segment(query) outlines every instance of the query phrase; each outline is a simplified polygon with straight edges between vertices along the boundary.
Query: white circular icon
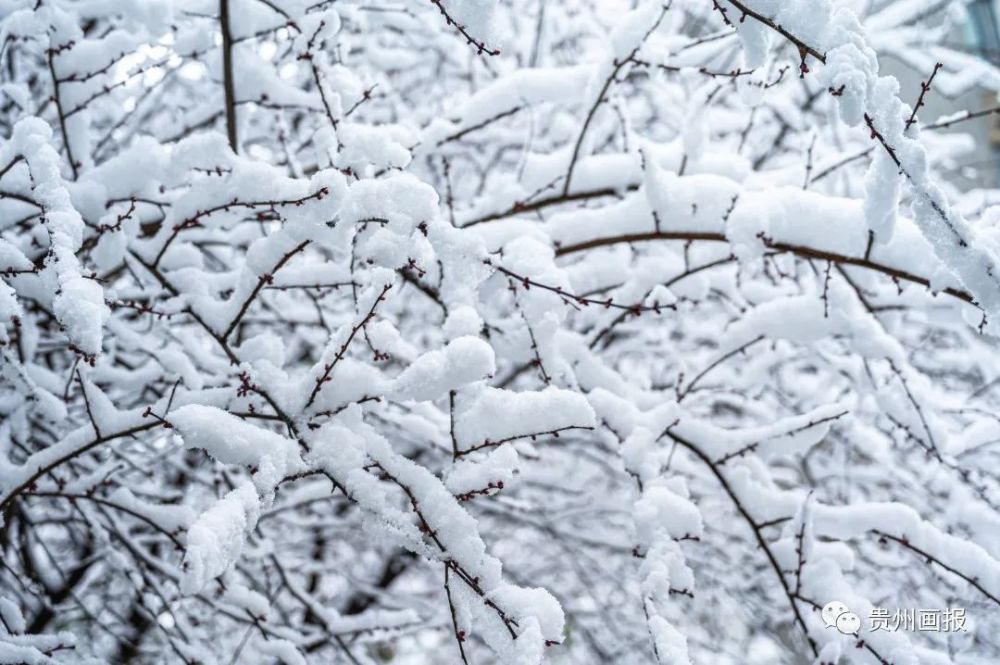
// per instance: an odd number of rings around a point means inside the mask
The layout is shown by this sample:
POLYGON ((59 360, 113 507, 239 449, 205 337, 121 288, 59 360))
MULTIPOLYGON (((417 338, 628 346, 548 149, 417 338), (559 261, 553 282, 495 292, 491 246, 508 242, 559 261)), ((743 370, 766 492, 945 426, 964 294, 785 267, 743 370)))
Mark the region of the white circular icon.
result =
POLYGON ((860 628, 861 624, 860 618, 854 613, 849 611, 839 615, 836 621, 836 627, 842 634, 856 634, 860 628))
POLYGON ((831 601, 824 606, 821 612, 822 619, 827 627, 836 627, 837 618, 842 614, 849 612, 849 610, 845 604, 839 601, 831 601))

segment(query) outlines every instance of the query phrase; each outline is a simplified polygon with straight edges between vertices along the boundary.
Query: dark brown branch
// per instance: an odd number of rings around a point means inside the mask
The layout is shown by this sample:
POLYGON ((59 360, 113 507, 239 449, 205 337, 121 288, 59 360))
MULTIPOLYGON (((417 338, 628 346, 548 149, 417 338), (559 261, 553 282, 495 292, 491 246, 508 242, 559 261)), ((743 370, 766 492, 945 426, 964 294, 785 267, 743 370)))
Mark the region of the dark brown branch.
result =
POLYGON ((751 529, 759 545, 764 552, 769 563, 777 576, 794 615, 795 622, 799 625, 814 655, 818 655, 817 644, 811 635, 797 604, 796 599, 778 561, 761 531, 762 526, 755 521, 730 485, 729 481, 718 467, 697 445, 678 435, 669 428, 663 434, 691 452, 709 468, 733 503, 735 507, 751 529))
POLYGON ((461 457, 480 450, 496 447, 512 441, 528 438, 533 440, 541 436, 552 436, 558 439, 561 432, 576 430, 592 430, 595 428, 588 426, 567 426, 562 428, 546 431, 517 435, 494 441, 488 439, 481 443, 466 449, 458 451, 457 457, 461 457))
POLYGON ((49 71, 53 82, 53 101, 55 102, 61 134, 74 181, 78 176, 78 165, 74 157, 66 123, 67 116, 64 109, 59 87, 59 78, 56 73, 55 68, 55 57, 64 50, 61 46, 58 48, 51 48, 47 50, 47 58, 49 71))
MULTIPOLYGON (((825 54, 821 53, 769 18, 749 8, 738 0, 726 0, 744 15, 739 19, 740 23, 748 17, 752 18, 782 35, 797 47, 802 57, 802 63, 805 67, 805 54, 810 55, 822 63, 826 63, 825 54)), ((733 22, 728 16, 728 11, 718 3, 718 0, 713 0, 714 8, 720 12, 726 24, 732 26, 733 22)), ((807 67, 804 71, 808 71, 807 67)))
POLYGON ((653 68, 669 73, 694 72, 710 78, 722 78, 735 79, 751 75, 755 72, 755 70, 738 68, 724 71, 720 70, 711 70, 704 66, 679 66, 657 63, 637 58, 632 58, 632 62, 638 67, 649 68, 653 68))
POLYGON ((940 62, 935 64, 934 68, 926 82, 921 82, 921 91, 904 128, 909 129, 917 120, 917 114, 920 108, 925 105, 925 96, 930 90, 934 79, 938 72, 944 66, 940 62))
POLYGON ((399 487, 406 496, 419 522, 419 530, 444 554, 449 555, 448 559, 444 563, 474 592, 479 595, 485 605, 494 610, 513 639, 517 639, 517 633, 515 629, 518 625, 517 621, 508 616, 505 611, 482 589, 479 577, 473 576, 451 557, 449 551, 442 542, 421 509, 420 504, 411 488, 405 483, 387 472, 381 465, 376 463, 375 467, 385 475, 387 479, 399 487))
POLYGON ((714 369, 730 358, 743 352, 751 346, 765 339, 765 336, 759 336, 741 345, 717 359, 705 368, 689 382, 685 388, 678 390, 678 401, 683 400, 694 388, 696 384, 714 369))
MULTIPOLYGON (((705 264, 691 268, 665 282, 664 286, 668 288, 680 281, 692 275, 724 265, 731 264, 737 260, 735 256, 730 256, 725 258, 709 262, 705 264)), ((628 318, 628 311, 623 311, 605 327, 598 332, 592 339, 589 345, 590 348, 596 348, 600 341, 610 334, 614 328, 622 323, 628 318)))
MULTIPOLYGON (((964 111, 956 116, 939 120, 922 127, 923 130, 949 129, 954 125, 991 115, 1000 114, 1000 106, 975 111, 964 111)), ((813 176, 810 182, 814 183, 846 165, 870 155, 875 150, 873 146, 848 156, 813 176)))
POLYGON ((474 125, 461 130, 438 141, 436 146, 439 147, 448 143, 459 140, 468 134, 472 133, 513 115, 526 107, 523 106, 516 106, 512 108, 501 112, 474 125))
POLYGON ((0 199, 9 199, 16 200, 34 207, 41 211, 44 211, 44 207, 39 203, 29 196, 13 192, 5 191, 0 191, 0 199))
POLYGON ((306 403, 307 408, 312 405, 324 384, 331 380, 330 376, 333 370, 345 355, 352 340, 370 321, 374 317, 379 304, 385 300, 386 295, 392 286, 388 284, 383 287, 381 292, 375 299, 368 312, 359 323, 355 325, 331 362, 325 364, 323 371, 320 376, 315 379, 315 384, 306 403))
POLYGON ((20 163, 24 161, 24 157, 21 155, 17 155, 8 162, 8 164, 0 170, 0 180, 15 166, 20 163))
POLYGON ((95 447, 122 437, 127 437, 159 427, 168 425, 164 420, 155 420, 131 427, 112 433, 97 437, 79 447, 72 450, 41 466, 24 481, 20 484, 8 491, 0 503, 0 514, 21 493, 32 488, 38 479, 65 463, 87 452, 95 447))
POLYGON ((614 59, 612 63, 612 70, 604 82, 601 89, 589 110, 576 140, 564 183, 562 193, 564 197, 568 195, 572 184, 572 179, 582 146, 588 130, 601 104, 605 102, 605 98, 612 84, 615 80, 620 70, 627 64, 631 63, 647 39, 660 24, 669 9, 670 5, 663 5, 660 15, 638 43, 626 57, 621 60, 614 59))
POLYGON ((894 541, 925 559, 928 563, 932 563, 937 565, 960 578, 975 588, 988 598, 993 602, 1000 605, 1000 598, 986 590, 979 581, 979 577, 972 577, 941 561, 941 560, 909 542, 908 538, 894 536, 879 530, 872 529, 872 533, 878 535, 881 539, 894 541))
POLYGON ((447 11, 442 0, 430 0, 438 9, 446 21, 447 25, 452 26, 460 33, 467 43, 475 47, 478 54, 485 54, 491 56, 497 56, 501 53, 499 49, 490 49, 483 40, 478 40, 472 36, 464 25, 453 19, 447 11))
POLYGON ((229 7, 229 0, 220 0, 220 15, 219 19, 222 38, 223 75, 225 103, 225 110, 227 133, 229 144, 234 153, 238 153, 237 118, 234 68, 233 63, 233 43, 231 31, 229 7))
POLYGON ((451 593, 450 582, 450 566, 445 562, 444 569, 444 584, 451 617, 454 634, 459 650, 462 661, 465 665, 470 665, 464 649, 464 642, 466 638, 465 632, 459 629, 457 616, 451 593))
MULTIPOLYGON (((583 192, 567 194, 560 194, 528 203, 519 201, 514 203, 512 207, 504 211, 488 214, 465 223, 462 228, 469 227, 505 218, 516 214, 536 211, 561 204, 620 195, 623 190, 611 188, 605 188, 583 192)), ((626 191, 636 191, 638 186, 629 186, 626 191)))
MULTIPOLYGON (((774 251, 791 253, 801 257, 819 259, 841 264, 863 268, 884 274, 891 277, 930 288, 931 283, 929 278, 860 257, 850 256, 803 246, 764 239, 765 245, 774 251)), ((705 241, 710 242, 729 242, 723 233, 689 231, 677 232, 649 232, 599 238, 557 248, 556 252, 557 256, 563 256, 578 252, 617 244, 661 240, 705 241)), ((947 286, 942 292, 970 304, 975 304, 975 300, 969 292, 947 286)))
POLYGON ((71 501, 82 500, 92 502, 129 515, 146 524, 169 539, 178 550, 185 550, 184 546, 175 534, 165 529, 147 516, 117 502, 90 494, 69 493, 49 491, 32 491, 23 494, 24 497, 59 498, 71 501))
MULTIPOLYGON (((222 211, 227 212, 234 208, 253 210, 260 208, 265 208, 267 212, 277 213, 277 208, 283 206, 293 206, 298 207, 312 200, 322 200, 329 192, 329 188, 323 187, 315 192, 297 199, 252 201, 246 202, 235 200, 198 211, 172 227, 172 232, 158 252, 152 263, 154 267, 158 266, 164 255, 181 231, 192 228, 197 228, 201 226, 201 220, 218 212, 222 211)), ((264 214, 262 210, 258 215, 264 214)))
POLYGON ((306 240, 301 242, 297 246, 286 252, 270 271, 261 275, 255 287, 241 306, 238 312, 221 336, 221 340, 227 340, 245 315, 251 305, 263 288, 272 283, 275 274, 295 256, 309 245, 310 241, 306 240))
POLYGON ((870 135, 872 139, 877 140, 896 165, 902 172, 902 165, 895 150, 887 141, 883 135, 875 128, 873 120, 869 114, 865 113, 863 118, 871 133, 870 135))
POLYGON ((600 299, 574 294, 564 290, 560 287, 544 284, 514 272, 501 266, 496 266, 487 259, 486 264, 493 266, 499 272, 510 277, 526 291, 533 287, 548 291, 557 295, 566 303, 572 305, 576 304, 585 306, 594 305, 608 309, 622 310, 624 314, 632 314, 638 317, 643 312, 653 312, 660 314, 665 309, 676 310, 676 305, 671 304, 663 305, 658 304, 650 305, 644 305, 640 303, 630 304, 624 304, 618 303, 611 299, 600 299))
POLYGON ((748 454, 757 450, 761 443, 771 439, 791 436, 817 426, 823 424, 837 420, 848 414, 847 410, 837 414, 812 421, 800 427, 765 438, 742 447, 715 460, 715 464, 721 466, 734 459, 743 457, 748 454))

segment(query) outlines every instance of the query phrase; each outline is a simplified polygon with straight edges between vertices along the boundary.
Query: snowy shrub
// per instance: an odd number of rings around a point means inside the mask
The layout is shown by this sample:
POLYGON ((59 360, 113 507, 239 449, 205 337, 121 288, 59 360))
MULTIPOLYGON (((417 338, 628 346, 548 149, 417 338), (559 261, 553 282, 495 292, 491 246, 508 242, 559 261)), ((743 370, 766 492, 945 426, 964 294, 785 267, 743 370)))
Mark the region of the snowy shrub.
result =
POLYGON ((950 175, 972 145, 963 133, 941 131, 995 111, 978 107, 938 120, 920 112, 929 97, 1000 88, 1000 70, 952 47, 964 16, 962 0, 392 0, 2 0, 0 25, 0 663, 615 663, 979 665, 1000 659, 1000 353, 1000 212, 995 191, 963 191, 950 175), (866 619, 873 608, 963 608, 969 623, 958 631, 873 630, 866 619), (820 610, 834 600, 859 614, 860 628, 829 629, 820 610), (903 89, 879 67, 890 57, 921 73, 923 88, 903 89))

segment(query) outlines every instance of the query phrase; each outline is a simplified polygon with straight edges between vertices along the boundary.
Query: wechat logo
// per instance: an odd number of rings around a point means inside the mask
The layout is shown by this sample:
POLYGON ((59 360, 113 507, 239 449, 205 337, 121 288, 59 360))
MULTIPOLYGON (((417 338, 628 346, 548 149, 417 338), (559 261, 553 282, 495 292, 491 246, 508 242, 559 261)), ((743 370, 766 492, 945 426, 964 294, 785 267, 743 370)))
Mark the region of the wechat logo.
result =
POLYGON ((861 624, 860 618, 854 613, 849 610, 845 604, 839 601, 831 601, 822 608, 821 615, 824 622, 827 628, 835 628, 842 633, 849 635, 856 634, 860 628, 861 624))

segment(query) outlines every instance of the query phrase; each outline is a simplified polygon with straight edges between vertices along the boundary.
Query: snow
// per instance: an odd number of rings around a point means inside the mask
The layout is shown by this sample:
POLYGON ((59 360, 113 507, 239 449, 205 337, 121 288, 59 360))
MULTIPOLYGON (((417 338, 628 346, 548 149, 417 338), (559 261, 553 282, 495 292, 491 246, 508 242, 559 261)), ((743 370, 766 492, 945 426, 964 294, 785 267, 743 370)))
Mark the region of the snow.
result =
POLYGON ((14 2, 0 10, 4 140, 0 141, 0 502, 6 565, 0 569, 0 661, 52 663, 137 661, 368 662, 768 664, 778 662, 985 663, 1000 654, 995 606, 1000 595, 1000 487, 994 474, 999 428, 1000 200, 987 167, 971 163, 990 102, 931 120, 931 110, 997 95, 1000 68, 954 42, 969 29, 962 4, 919 0, 720 0, 583 3, 478 0, 390 3, 228 0, 228 27, 208 0, 14 2), (964 634, 827 630, 815 609, 836 600, 866 618, 873 607, 968 608, 964 634), (887 76, 887 59, 927 80, 927 90, 887 76))
POLYGON ((437 146, 462 133, 503 114, 513 112, 527 104, 535 105, 546 102, 564 102, 579 97, 591 70, 585 66, 556 68, 537 68, 518 70, 481 88, 471 95, 462 97, 455 107, 449 107, 448 119, 436 118, 424 130, 420 140, 423 146, 437 146))
POLYGON ((402 399, 431 400, 465 385, 491 377, 496 371, 493 349, 486 343, 474 337, 464 336, 452 340, 441 351, 432 351, 416 359, 394 382, 394 392, 402 399))
MULTIPOLYGON (((474 601, 467 609, 479 621, 496 621, 496 608, 523 626, 513 647, 503 630, 487 631, 484 637, 493 648, 503 652, 512 649, 530 661, 539 662, 545 640, 561 640, 563 617, 558 603, 546 591, 517 588, 502 582, 500 561, 487 553, 485 544, 479 536, 476 521, 460 507, 459 502, 432 473, 396 453, 384 438, 366 429, 364 439, 354 436, 355 454, 346 459, 327 446, 312 459, 341 481, 359 504, 379 517, 382 527, 415 537, 397 511, 388 507, 384 495, 359 482, 360 465, 364 453, 403 489, 419 519, 433 537, 433 544, 461 568, 464 579, 475 579, 469 589, 491 601, 493 606, 474 601)), ((435 550, 421 548, 417 550, 429 554, 435 550)), ((321 438, 328 441, 332 428, 321 438)))
POLYGON ((11 633, 23 633, 26 627, 26 624, 23 616, 17 605, 7 598, 0 598, 0 615, 3 619, 3 624, 8 628, 11 633))
POLYGON ((499 490, 512 488, 518 471, 519 461, 516 449, 510 444, 504 444, 491 451, 480 460, 462 459, 450 468, 445 483, 448 489, 457 496, 461 496, 491 488, 499 490))
POLYGON ((389 224, 389 229, 400 235, 411 233, 416 224, 435 218, 437 214, 438 197, 435 191, 409 174, 400 174, 381 180, 363 180, 351 186, 341 212, 341 221, 346 224, 355 224, 363 220, 376 219, 386 219, 389 224))
POLYGON ((932 557, 940 561, 948 561, 950 567, 960 575, 972 580, 986 592, 995 596, 1000 592, 1000 560, 993 557, 981 547, 941 531, 925 521, 910 507, 896 503, 870 503, 847 506, 815 506, 817 535, 842 539, 862 537, 873 531, 896 538, 924 553, 924 557, 932 557))
POLYGON ((270 604, 267 598, 255 591, 239 583, 231 583, 226 586, 226 589, 222 596, 223 600, 245 610, 255 616, 263 619, 268 616, 270 609, 270 604))
POLYGON ((238 559, 244 547, 247 535, 254 527, 259 517, 260 505, 256 491, 251 484, 243 484, 227 494, 199 516, 187 532, 183 569, 180 585, 181 592, 187 595, 196 594, 203 590, 210 581, 226 572, 238 559))
POLYGON ((496 601, 509 610, 515 620, 533 619, 537 622, 538 630, 543 638, 558 641, 562 639, 564 624, 564 617, 563 612, 557 600, 546 589, 536 588, 520 588, 509 585, 503 585, 493 591, 491 595, 496 601))
MULTIPOLYGON (((183 438, 187 447, 203 449, 222 464, 240 465, 251 467, 254 481, 263 497, 271 497, 280 480, 305 468, 294 441, 248 423, 217 408, 197 405, 186 405, 171 414, 171 421, 183 438)), ((265 499, 265 507, 271 502, 265 499)))
POLYGON ((664 5, 657 0, 650 0, 639 3, 635 10, 627 14, 619 21, 609 37, 609 47, 615 61, 620 62, 624 60, 640 46, 650 31, 657 26, 664 13, 664 5))
POLYGON ((498 0, 442 0, 443 8, 447 11, 449 16, 477 39, 492 42, 495 22, 494 17, 498 0))
POLYGON ((688 654, 687 641, 681 633, 662 617, 656 616, 650 620, 650 631, 655 644, 659 663, 666 665, 689 665, 691 662, 688 654))
POLYGON ((291 641, 280 639, 273 639, 271 640, 261 640, 257 642, 256 647, 260 653, 274 658, 283 665, 306 665, 307 661, 291 641))
POLYGON ((520 393, 488 387, 482 387, 475 392, 464 396, 456 405, 455 435, 462 448, 491 442, 495 443, 518 438, 523 438, 572 427, 592 427, 594 423, 594 413, 584 397, 572 392, 552 387, 541 391, 520 393))
POLYGON ((196 514, 189 506, 177 505, 167 505, 156 503, 137 497, 128 488, 119 488, 109 495, 108 499, 115 504, 130 511, 141 515, 155 524, 160 528, 170 532, 177 532, 188 528, 195 520, 196 514))
POLYGON ((12 136, 0 152, 0 160, 6 164, 18 155, 23 155, 28 166, 32 183, 32 196, 45 211, 46 228, 52 249, 45 263, 45 272, 52 274, 58 287, 52 301, 55 313, 70 340, 84 353, 94 355, 100 353, 102 340, 102 327, 110 316, 110 311, 105 304, 101 286, 84 275, 75 253, 82 245, 83 221, 79 213, 73 208, 60 172, 59 156, 51 145, 52 131, 45 122, 37 118, 26 118, 15 124, 12 136))
POLYGON ((403 127, 387 126, 375 128, 351 123, 342 123, 338 135, 343 145, 337 160, 338 166, 349 169, 357 173, 372 173, 388 169, 398 169, 406 167, 411 161, 410 153, 406 146, 411 145, 414 141, 411 135, 403 127))
POLYGON ((474 308, 467 306, 460 306, 449 312, 443 326, 444 333, 449 339, 453 340, 459 337, 472 335, 476 335, 481 331, 483 324, 481 317, 474 308))
POLYGON ((667 487, 655 486, 644 490, 642 497, 636 504, 634 516, 640 542, 651 543, 656 530, 664 529, 671 538, 682 538, 686 536, 701 536, 703 528, 700 512, 687 498, 678 494, 667 487))

